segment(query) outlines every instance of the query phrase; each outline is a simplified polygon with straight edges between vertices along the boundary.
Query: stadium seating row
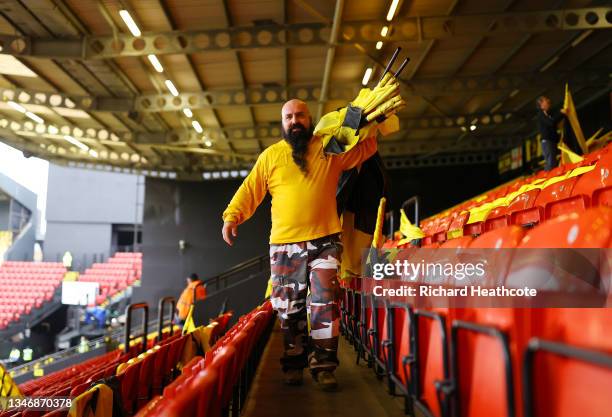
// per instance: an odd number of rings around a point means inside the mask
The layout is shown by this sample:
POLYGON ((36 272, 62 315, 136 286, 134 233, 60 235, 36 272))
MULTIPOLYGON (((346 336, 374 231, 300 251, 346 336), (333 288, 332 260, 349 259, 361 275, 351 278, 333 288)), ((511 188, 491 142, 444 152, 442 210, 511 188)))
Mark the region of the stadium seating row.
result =
POLYGON ((55 262, 27 262, 7 261, 0 265, 0 330, 6 330, 11 324, 20 320, 22 316, 31 314, 33 309, 41 308, 44 303, 52 300, 60 285, 66 271, 63 265, 55 262))
POLYGON ((425 310, 399 304, 378 304, 369 296, 351 288, 345 290, 342 311, 342 331, 355 346, 359 358, 365 358, 378 374, 386 377, 391 392, 404 395, 407 412, 413 413, 415 409, 426 416, 577 416, 600 416, 602 410, 612 409, 612 399, 609 394, 612 386, 612 338, 607 331, 612 325, 612 317, 607 309, 535 309, 483 308, 457 309, 441 308, 425 310))
POLYGON ((266 303, 241 318, 215 345, 204 357, 196 357, 183 368, 182 375, 164 390, 163 395, 154 397, 137 415, 137 417, 165 416, 170 417, 194 416, 201 417, 217 417, 228 414, 231 406, 232 415, 238 415, 244 403, 249 384, 254 374, 257 363, 267 340, 263 335, 271 330, 272 319, 273 315, 270 302, 266 303))
POLYGON ((89 268, 79 277, 79 281, 86 282, 97 282, 100 286, 100 294, 96 297, 95 304, 100 305, 110 298, 124 291, 140 279, 142 272, 142 253, 138 252, 117 252, 114 256, 110 258, 104 263, 95 263, 89 268))
MULTIPOLYGON (((358 279, 343 288, 341 329, 343 333, 356 348, 358 359, 364 358, 380 377, 385 377, 390 390, 404 395, 407 412, 438 417, 514 416, 533 417, 598 416, 612 407, 612 337, 608 331, 612 325, 612 315, 607 308, 551 308, 529 309, 495 308, 437 308, 419 309, 406 303, 378 302, 369 294, 360 290, 358 279)), ((426 236, 420 243, 424 248, 520 248, 612 248, 612 179, 609 174, 612 164, 611 144, 603 149, 586 157, 581 163, 563 166, 512 183, 476 198, 421 223, 421 227, 426 236)), ((414 247, 414 243, 400 245, 397 240, 385 243, 385 247, 414 247)), ((512 257, 512 251, 505 251, 501 256, 512 257)))
MULTIPOLYGON (((179 374, 179 370, 198 353, 208 351, 218 338, 222 336, 232 316, 232 312, 216 317, 208 326, 199 328, 189 334, 172 333, 172 330, 163 332, 160 341, 157 333, 148 336, 145 349, 142 339, 131 341, 127 353, 124 347, 82 363, 25 383, 19 386, 21 394, 25 396, 68 397, 73 398, 72 412, 79 415, 87 409, 87 403, 92 400, 91 393, 99 389, 101 383, 105 383, 113 387, 122 407, 121 415, 132 415, 149 401, 152 396, 161 394, 179 374)), ((68 408, 48 413, 31 410, 0 413, 0 417, 15 417, 68 416, 68 408)))
POLYGON ((456 236, 478 235, 497 228, 513 225, 530 227, 561 215, 577 212, 582 212, 591 207, 612 205, 612 178, 609 174, 612 164, 612 143, 606 147, 590 155, 583 162, 561 166, 549 172, 541 172, 536 175, 518 180, 491 192, 474 198, 450 210, 425 220, 420 225, 426 236, 421 244, 427 246, 436 245, 456 236))

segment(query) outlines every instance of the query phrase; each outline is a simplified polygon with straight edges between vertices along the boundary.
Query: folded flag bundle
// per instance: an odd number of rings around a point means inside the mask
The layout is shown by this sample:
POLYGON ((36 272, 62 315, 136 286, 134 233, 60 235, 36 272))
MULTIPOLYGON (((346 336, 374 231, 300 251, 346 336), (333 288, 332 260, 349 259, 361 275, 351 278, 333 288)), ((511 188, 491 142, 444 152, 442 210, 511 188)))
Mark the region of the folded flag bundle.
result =
POLYGON ((389 72, 401 49, 397 48, 385 69, 378 83, 373 89, 365 88, 361 89, 358 95, 347 107, 325 114, 316 126, 314 134, 322 138, 324 148, 327 153, 339 153, 348 151, 361 140, 368 136, 372 128, 377 127, 384 136, 399 129, 399 120, 393 115, 406 104, 400 95, 400 86, 397 79, 410 59, 405 59, 395 73, 389 72))

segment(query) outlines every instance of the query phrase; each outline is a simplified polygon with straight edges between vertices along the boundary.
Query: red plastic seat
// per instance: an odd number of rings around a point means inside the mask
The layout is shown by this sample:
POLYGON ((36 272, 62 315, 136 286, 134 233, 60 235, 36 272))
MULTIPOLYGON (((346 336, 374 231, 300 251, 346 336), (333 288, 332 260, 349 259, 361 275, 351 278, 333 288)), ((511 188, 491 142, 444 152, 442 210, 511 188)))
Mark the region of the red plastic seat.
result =
POLYGON ((154 365, 159 351, 153 351, 153 352, 144 357, 141 362, 139 380, 137 394, 137 409, 139 409, 147 403, 152 396, 153 390, 153 376, 155 372, 154 365))
POLYGON ((186 416, 203 417, 213 415, 210 411, 215 408, 215 394, 219 386, 220 374, 214 365, 197 373, 192 379, 178 394, 175 398, 156 408, 156 414, 171 417, 181 417, 186 416))
POLYGON ((454 313, 462 320, 453 320, 451 338, 451 357, 453 361, 455 392, 455 415, 470 417, 478 417, 486 415, 505 416, 516 415, 516 398, 520 398, 519 384, 521 375, 521 355, 526 345, 525 322, 529 317, 529 310, 508 308, 474 308, 458 310, 454 313))
POLYGON ((514 225, 504 227, 492 230, 481 235, 473 240, 470 244, 469 248, 512 248, 517 247, 526 232, 522 227, 514 225))
POLYGON ((121 387, 121 396, 123 403, 124 410, 127 415, 132 415, 135 413, 137 405, 137 395, 139 387, 139 378, 141 362, 136 362, 120 373, 117 377, 121 387))
POLYGON ((595 206, 603 206, 612 207, 612 185, 594 190, 592 196, 592 204, 595 206))
POLYGON ((572 191, 572 195, 580 195, 591 196, 594 190, 610 186, 612 186, 612 175, 610 175, 610 171, 612 168, 612 154, 607 154, 606 158, 603 158, 599 160, 594 169, 581 175, 576 182, 572 191))
POLYGON ((393 349, 388 351, 392 358, 393 363, 391 376, 392 380, 399 388, 404 396, 411 396, 411 369, 413 365, 414 352, 412 351, 411 340, 411 332, 413 331, 412 322, 412 312, 410 308, 406 306, 399 306, 392 308, 393 322, 393 349))
POLYGON ((522 241, 520 247, 527 248, 564 248, 568 247, 581 248, 610 248, 612 241, 612 208, 606 207, 594 207, 580 214, 576 213, 560 216, 550 220, 536 227, 525 236, 522 241))
POLYGON ((165 364, 168 356, 168 352, 171 344, 166 343, 162 343, 155 357, 154 365, 153 366, 154 372, 152 376, 152 390, 153 394, 160 394, 162 393, 165 381, 164 381, 166 366, 165 364))
POLYGON ((218 399, 212 403, 212 408, 211 415, 215 416, 219 414, 223 408, 227 406, 232 387, 231 382, 234 369, 234 364, 237 359, 237 355, 236 348, 230 344, 220 349, 214 358, 210 366, 216 368, 218 372, 218 383, 215 397, 218 399))
POLYGON ((611 409, 610 391, 612 378, 612 338, 608 337, 608 330, 612 325, 612 316, 607 308, 558 308, 533 310, 532 336, 538 338, 538 342, 532 341, 527 359, 531 372, 526 374, 528 384, 524 388, 529 400, 524 405, 536 416, 566 417, 571 415, 592 416, 600 415, 601 411, 611 409), (580 358, 600 358, 599 365, 580 358), (601 366, 601 361, 608 362, 607 368, 601 366), (560 406, 552 408, 546 405, 555 403, 560 406), (575 384, 576 380, 584 383, 575 384), (589 398, 584 405, 584 398, 589 398))
POLYGON ((416 380, 415 406, 422 412, 429 413, 436 417, 448 415, 449 411, 443 412, 444 405, 439 404, 438 397, 437 381, 447 381, 450 377, 450 367, 447 348, 448 340, 446 326, 446 315, 444 309, 438 309, 431 311, 415 310, 415 320, 417 324, 417 333, 416 338, 418 346, 415 357, 415 365, 419 371, 416 380))
POLYGON ((462 236, 460 237, 448 240, 442 244, 441 243, 440 248, 465 248, 469 246, 473 239, 471 236, 462 236))

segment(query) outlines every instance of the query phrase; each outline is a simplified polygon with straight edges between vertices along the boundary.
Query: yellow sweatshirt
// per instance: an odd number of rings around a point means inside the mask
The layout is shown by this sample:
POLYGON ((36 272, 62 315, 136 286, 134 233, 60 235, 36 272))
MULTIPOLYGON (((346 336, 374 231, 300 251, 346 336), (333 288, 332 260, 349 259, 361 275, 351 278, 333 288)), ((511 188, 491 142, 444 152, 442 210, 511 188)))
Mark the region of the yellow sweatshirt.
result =
POLYGON ((341 225, 337 214, 336 197, 337 184, 342 171, 353 168, 373 155, 377 148, 376 137, 372 136, 364 140, 353 149, 345 153, 325 156, 320 138, 315 136, 311 139, 306 156, 308 175, 303 174, 293 160, 291 146, 284 140, 279 141, 262 152, 250 173, 244 180, 223 214, 223 220, 240 224, 249 219, 268 192, 272 195, 272 206, 271 210, 272 228, 269 243, 278 244, 302 242, 341 232, 341 225))

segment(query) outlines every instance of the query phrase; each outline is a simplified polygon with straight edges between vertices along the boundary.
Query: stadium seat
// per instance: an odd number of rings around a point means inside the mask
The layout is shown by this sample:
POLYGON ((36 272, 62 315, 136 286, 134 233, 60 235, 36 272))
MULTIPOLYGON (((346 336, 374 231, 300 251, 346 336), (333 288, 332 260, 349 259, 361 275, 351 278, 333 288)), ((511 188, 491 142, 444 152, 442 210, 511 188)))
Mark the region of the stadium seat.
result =
POLYGON ((450 382, 450 367, 447 348, 448 342, 446 324, 446 315, 443 308, 430 311, 418 310, 414 312, 416 328, 416 340, 417 346, 415 354, 415 366, 418 371, 414 383, 415 406, 422 412, 429 413, 436 417, 440 417, 449 415, 451 403, 444 399, 439 401, 439 393, 443 394, 445 387, 438 382, 450 382))
POLYGON ((612 243, 612 208, 606 207, 594 207, 579 214, 575 213, 559 216, 540 225, 527 233, 521 242, 520 247, 525 248, 550 248, 555 247, 564 248, 568 247, 581 248, 609 248, 612 243))
POLYGON ((521 225, 533 225, 542 222, 545 218, 548 219, 564 213, 575 211, 584 210, 586 207, 582 199, 573 199, 567 200, 571 195, 573 188, 579 177, 572 177, 549 185, 541 190, 534 202, 532 207, 513 212, 511 216, 511 223, 521 225))
POLYGON ((454 380, 454 415, 469 417, 476 417, 486 415, 504 416, 508 417, 516 415, 517 399, 520 395, 519 389, 521 356, 525 345, 525 323, 529 315, 529 310, 506 308, 475 308, 471 309, 463 309, 456 313, 462 320, 453 320, 451 334, 451 356, 454 380))
POLYGON ((140 373, 138 381, 137 403, 137 409, 139 409, 148 402, 148 400, 152 397, 153 387, 153 376, 155 372, 154 366, 158 355, 159 355, 159 349, 153 348, 142 360, 140 368, 140 373))
POLYGON ((452 239, 450 239, 446 241, 442 244, 441 243, 440 248, 465 248, 469 246, 473 239, 472 236, 463 236, 452 239))
POLYGON ((534 338, 529 344, 524 365, 524 416, 529 417, 567 417, 574 416, 589 417, 602 416, 612 409, 611 383, 612 377, 612 355, 607 351, 601 351, 579 347, 553 341, 534 338))
POLYGON ((592 202, 593 206, 603 206, 612 207, 612 185, 595 189, 592 194, 592 202))
POLYGON ((117 374, 117 378, 119 381, 121 389, 121 396, 123 403, 123 407, 126 415, 133 415, 137 409, 137 395, 139 388, 139 377, 141 365, 141 361, 137 361, 132 364, 130 364, 122 371, 117 374))
POLYGON ((502 248, 512 248, 518 246, 525 233, 524 228, 514 225, 504 227, 492 230, 479 236, 472 241, 469 246, 471 248, 493 248, 497 249, 502 248))
POLYGON ((387 367, 391 381, 404 397, 404 407, 406 412, 412 411, 412 406, 413 384, 412 377, 415 363, 412 339, 414 336, 413 319, 414 321, 412 309, 409 306, 399 305, 390 308, 391 326, 391 342, 386 349, 387 358, 389 363, 387 367))
POLYGON ((172 401, 166 402, 165 406, 160 407, 155 411, 155 415, 173 417, 181 417, 186 416, 203 417, 213 415, 209 412, 214 408, 215 398, 215 391, 219 383, 219 372, 213 366, 202 370, 192 378, 178 394, 176 394, 172 401))

